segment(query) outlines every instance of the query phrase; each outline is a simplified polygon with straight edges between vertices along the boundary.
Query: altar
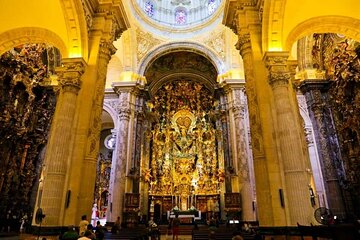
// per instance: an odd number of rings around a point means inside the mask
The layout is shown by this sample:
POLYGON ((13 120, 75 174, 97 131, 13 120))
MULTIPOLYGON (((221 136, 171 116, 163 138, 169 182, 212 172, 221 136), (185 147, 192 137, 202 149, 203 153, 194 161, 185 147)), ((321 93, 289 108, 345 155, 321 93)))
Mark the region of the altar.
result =
POLYGON ((182 223, 191 223, 196 220, 201 220, 201 211, 167 211, 167 219, 169 220, 173 218, 175 218, 176 214, 178 214, 178 217, 182 223))

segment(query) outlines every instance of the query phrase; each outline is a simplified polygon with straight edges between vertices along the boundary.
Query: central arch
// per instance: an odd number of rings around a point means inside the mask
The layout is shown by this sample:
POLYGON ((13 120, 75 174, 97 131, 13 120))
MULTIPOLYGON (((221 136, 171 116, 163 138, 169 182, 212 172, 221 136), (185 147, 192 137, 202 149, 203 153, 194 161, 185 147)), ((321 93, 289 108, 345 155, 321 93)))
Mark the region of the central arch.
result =
POLYGON ((139 64, 138 71, 138 75, 144 75, 148 66, 157 59, 162 56, 169 53, 185 51, 186 52, 192 52, 202 56, 206 58, 214 65, 216 69, 218 74, 222 74, 225 73, 225 66, 223 62, 219 56, 211 50, 204 46, 198 43, 192 42, 172 42, 160 46, 154 49, 147 54, 142 60, 139 64))

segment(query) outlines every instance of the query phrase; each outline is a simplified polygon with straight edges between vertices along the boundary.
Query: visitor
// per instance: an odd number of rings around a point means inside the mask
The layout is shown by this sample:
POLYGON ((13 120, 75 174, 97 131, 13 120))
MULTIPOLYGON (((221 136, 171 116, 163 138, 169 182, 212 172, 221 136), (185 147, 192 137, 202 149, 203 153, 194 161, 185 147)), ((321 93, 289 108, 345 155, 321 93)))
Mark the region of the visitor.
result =
POLYGON ((93 239, 92 236, 93 236, 91 231, 87 230, 83 233, 85 234, 77 240, 92 240, 93 239))
POLYGON ((93 225, 92 224, 88 224, 87 227, 87 231, 90 231, 91 232, 91 236, 88 236, 89 238, 95 240, 96 238, 96 236, 93 230, 93 225))
POLYGON ((232 240, 243 240, 243 237, 241 235, 237 235, 233 237, 232 240))
POLYGON ((117 219, 114 224, 111 230, 111 233, 115 234, 119 233, 117 232, 120 231, 120 218, 118 215, 117 219))
POLYGON ((178 240, 179 230, 180 223, 180 219, 178 218, 178 214, 176 214, 175 217, 172 222, 172 228, 173 240, 176 239, 178 240))
POLYGON ((79 236, 84 236, 85 230, 86 232, 87 227, 89 224, 89 222, 87 220, 87 216, 85 215, 84 214, 81 218, 81 220, 79 224, 79 236))
POLYGON ((68 231, 67 231, 61 236, 61 240, 77 240, 79 237, 78 233, 75 231, 75 227, 73 226, 69 226, 68 231))
POLYGON ((100 223, 100 221, 97 221, 97 224, 95 230, 96 239, 99 240, 103 240, 104 238, 105 233, 105 229, 100 223))

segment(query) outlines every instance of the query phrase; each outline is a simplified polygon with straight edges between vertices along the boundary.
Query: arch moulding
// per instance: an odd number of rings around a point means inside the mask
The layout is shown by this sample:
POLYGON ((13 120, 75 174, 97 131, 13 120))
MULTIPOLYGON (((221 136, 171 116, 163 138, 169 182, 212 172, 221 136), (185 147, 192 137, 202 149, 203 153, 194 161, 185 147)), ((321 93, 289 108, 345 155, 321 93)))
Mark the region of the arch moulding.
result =
POLYGON ((55 33, 49 30, 43 28, 27 27, 19 28, 10 30, 5 32, 0 35, 0 55, 1 55, 8 51, 12 48, 26 43, 47 43, 52 45, 56 47, 60 50, 62 57, 68 57, 68 53, 66 45, 60 37, 55 33))
MULTIPOLYGON (((118 122, 116 108, 115 110, 110 101, 106 101, 106 99, 105 98, 103 105, 103 110, 107 112, 111 117, 113 121, 114 125, 114 129, 118 129, 118 122)), ((114 104, 117 104, 117 100, 116 100, 114 104)))
POLYGON ((154 49, 147 54, 140 62, 138 70, 138 74, 144 76, 146 70, 149 65, 154 61, 161 56, 169 53, 183 51, 192 52, 200 55, 206 58, 213 64, 216 69, 218 74, 222 74, 225 72, 225 68, 224 64, 221 60, 220 56, 219 56, 208 48, 198 43, 192 42, 171 42, 173 43, 168 43, 160 46, 154 49))
POLYGON ((297 25, 288 35, 283 37, 286 39, 285 46, 285 50, 291 50, 292 45, 299 39, 314 33, 337 33, 342 34, 355 40, 360 42, 360 30, 359 28, 360 24, 360 20, 355 18, 340 16, 325 16, 321 17, 317 17, 309 19, 297 25))

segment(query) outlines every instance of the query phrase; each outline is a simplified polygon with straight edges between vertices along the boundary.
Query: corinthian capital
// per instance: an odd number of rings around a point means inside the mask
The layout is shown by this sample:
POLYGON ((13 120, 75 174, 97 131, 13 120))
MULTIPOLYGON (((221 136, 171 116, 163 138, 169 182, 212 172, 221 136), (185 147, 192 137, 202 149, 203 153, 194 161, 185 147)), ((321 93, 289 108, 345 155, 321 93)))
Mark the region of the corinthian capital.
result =
POLYGON ((251 52, 251 44, 250 35, 249 33, 245 33, 243 34, 239 34, 238 37, 238 42, 236 43, 236 47, 240 52, 240 53, 242 56, 247 53, 247 51, 251 52))
POLYGON ((106 61, 110 61, 111 57, 111 55, 115 54, 116 50, 117 50, 114 46, 112 42, 108 40, 104 40, 102 39, 100 43, 99 54, 100 57, 105 59, 106 61))
POLYGON ((56 69, 56 72, 58 76, 60 85, 63 91, 72 91, 76 93, 79 91, 81 85, 81 81, 80 79, 85 70, 86 66, 87 65, 83 59, 84 58, 64 58, 66 59, 62 59, 62 65, 56 69))
POLYGON ((264 62, 269 71, 269 83, 273 88, 279 86, 287 86, 291 77, 291 75, 287 65, 287 60, 289 55, 288 52, 266 52, 263 59, 264 62))
POLYGON ((289 82, 291 76, 289 72, 270 72, 269 78, 268 81, 271 86, 272 87, 283 86, 287 86, 289 82))

